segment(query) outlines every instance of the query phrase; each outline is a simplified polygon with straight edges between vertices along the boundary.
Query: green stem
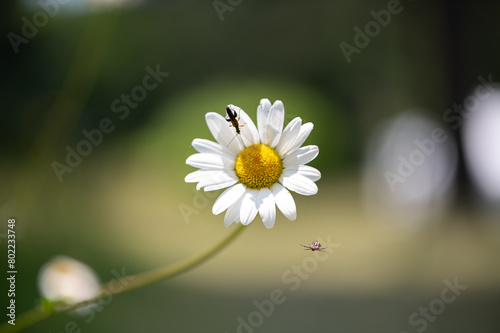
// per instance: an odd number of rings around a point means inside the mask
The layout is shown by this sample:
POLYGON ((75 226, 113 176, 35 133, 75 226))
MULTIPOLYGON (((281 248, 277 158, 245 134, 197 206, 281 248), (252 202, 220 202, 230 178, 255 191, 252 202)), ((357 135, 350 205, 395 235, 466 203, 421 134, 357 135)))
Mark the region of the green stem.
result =
POLYGON ((34 308, 18 316, 15 321, 16 325, 12 325, 7 322, 3 323, 0 327, 0 332, 17 332, 38 322, 54 314, 62 313, 86 305, 97 302, 102 297, 106 297, 119 294, 165 280, 185 272, 196 267, 213 256, 220 251, 230 243, 244 230, 245 226, 239 224, 231 234, 212 247, 199 254, 192 257, 176 263, 141 273, 134 276, 124 277, 119 280, 108 283, 102 285, 101 294, 94 298, 89 300, 72 305, 63 309, 56 309, 49 313, 45 312, 40 308, 34 308), (117 290, 111 287, 111 283, 115 284, 122 282, 123 289, 117 290))

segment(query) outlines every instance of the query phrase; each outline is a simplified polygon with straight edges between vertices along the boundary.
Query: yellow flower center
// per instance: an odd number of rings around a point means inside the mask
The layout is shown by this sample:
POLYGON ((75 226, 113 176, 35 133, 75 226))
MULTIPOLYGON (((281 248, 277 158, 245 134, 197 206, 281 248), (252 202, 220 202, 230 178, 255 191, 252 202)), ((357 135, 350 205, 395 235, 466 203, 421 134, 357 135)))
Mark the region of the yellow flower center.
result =
POLYGON ((241 182, 248 187, 254 189, 259 189, 270 186, 279 180, 279 178, 283 169, 281 157, 279 155, 273 148, 263 144, 254 144, 242 150, 238 156, 235 163, 235 171, 241 182))

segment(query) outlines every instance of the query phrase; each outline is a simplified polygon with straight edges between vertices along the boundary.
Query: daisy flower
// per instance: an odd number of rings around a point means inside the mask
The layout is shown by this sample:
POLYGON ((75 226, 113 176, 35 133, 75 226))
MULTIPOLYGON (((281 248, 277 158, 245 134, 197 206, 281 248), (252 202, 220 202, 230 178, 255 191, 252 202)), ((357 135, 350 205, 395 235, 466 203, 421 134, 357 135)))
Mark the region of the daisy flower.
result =
POLYGON ((200 169, 187 175, 184 180, 189 183, 197 183, 197 190, 204 188, 205 192, 227 188, 216 200, 212 210, 216 216, 226 210, 224 224, 227 228, 233 223, 241 222, 244 226, 252 223, 258 212, 266 228, 273 228, 276 217, 276 205, 288 220, 296 220, 296 208, 294 200, 289 190, 302 195, 315 195, 318 190, 315 182, 322 176, 317 169, 306 165, 318 155, 319 149, 314 145, 301 147, 314 127, 312 123, 302 124, 301 117, 296 117, 283 129, 285 112, 283 103, 278 100, 273 104, 267 99, 262 99, 257 109, 257 127, 247 114, 237 106, 227 105, 232 110, 237 112, 240 135, 224 117, 217 113, 209 112, 205 116, 208 127, 217 142, 201 139, 193 139, 192 146, 198 153, 187 158, 186 164, 200 169))

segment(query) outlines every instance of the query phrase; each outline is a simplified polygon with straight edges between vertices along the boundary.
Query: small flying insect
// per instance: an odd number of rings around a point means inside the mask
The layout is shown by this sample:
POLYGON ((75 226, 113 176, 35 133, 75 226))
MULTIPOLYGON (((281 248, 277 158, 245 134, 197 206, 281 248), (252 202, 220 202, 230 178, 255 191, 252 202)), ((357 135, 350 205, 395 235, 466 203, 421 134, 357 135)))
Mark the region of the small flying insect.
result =
POLYGON ((319 241, 315 241, 311 244, 309 245, 305 245, 299 244, 305 248, 305 250, 316 251, 324 252, 322 251, 328 248, 326 247, 322 247, 319 241))
POLYGON ((231 122, 231 123, 230 127, 234 127, 236 132, 236 134, 234 138, 229 142, 227 146, 229 146, 236 137, 236 136, 241 134, 240 129, 240 128, 244 126, 244 124, 239 124, 240 116, 236 109, 236 108, 240 109, 239 108, 231 104, 226 107, 227 118, 226 116, 226 121, 231 122))

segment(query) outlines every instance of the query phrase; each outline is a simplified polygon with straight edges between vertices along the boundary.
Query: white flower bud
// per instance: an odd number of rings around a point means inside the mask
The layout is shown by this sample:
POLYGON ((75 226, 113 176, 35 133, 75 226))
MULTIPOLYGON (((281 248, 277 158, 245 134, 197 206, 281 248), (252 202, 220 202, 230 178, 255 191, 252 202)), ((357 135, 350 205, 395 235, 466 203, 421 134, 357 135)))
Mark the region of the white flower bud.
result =
POLYGON ((39 273, 38 280, 38 285, 41 295, 47 300, 53 302, 63 302, 67 304, 72 304, 96 297, 100 291, 100 284, 97 276, 93 270, 88 266, 74 259, 64 256, 56 256, 42 267, 39 273))

